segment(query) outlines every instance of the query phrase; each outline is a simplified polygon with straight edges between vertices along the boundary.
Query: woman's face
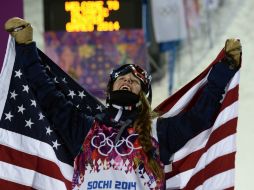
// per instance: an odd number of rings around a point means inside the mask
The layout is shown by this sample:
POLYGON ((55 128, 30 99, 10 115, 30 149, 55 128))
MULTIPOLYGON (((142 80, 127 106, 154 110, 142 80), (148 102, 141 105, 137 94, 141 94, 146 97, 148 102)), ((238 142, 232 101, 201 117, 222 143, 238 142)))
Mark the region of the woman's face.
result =
POLYGON ((126 90, 131 92, 137 95, 140 93, 141 89, 141 81, 131 73, 129 73, 118 77, 115 81, 113 85, 113 91, 118 90, 126 90))

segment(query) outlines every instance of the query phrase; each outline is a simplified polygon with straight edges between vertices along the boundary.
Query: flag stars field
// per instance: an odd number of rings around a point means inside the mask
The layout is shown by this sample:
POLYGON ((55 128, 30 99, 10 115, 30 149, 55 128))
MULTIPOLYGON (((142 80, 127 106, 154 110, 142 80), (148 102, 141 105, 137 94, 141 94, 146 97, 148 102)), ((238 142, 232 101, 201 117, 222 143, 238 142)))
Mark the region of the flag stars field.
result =
POLYGON ((25 127, 27 127, 28 126, 31 130, 32 125, 35 124, 31 121, 31 117, 29 120, 25 120, 26 124, 25 127))
POLYGON ((86 109, 91 111, 93 109, 89 106, 87 106, 86 109))
POLYGON ((55 83, 60 83, 57 81, 57 77, 55 77, 54 80, 55 83))
POLYGON ((101 111, 99 112, 102 112, 102 108, 103 109, 101 105, 97 105, 97 108, 95 108, 101 111))
POLYGON ((69 92, 70 93, 67 95, 72 97, 72 100, 76 94, 75 93, 73 90, 69 90, 69 92))
POLYGON ((22 85, 23 87, 23 91, 28 93, 29 89, 28 85, 22 85))
POLYGON ((15 77, 21 78, 22 73, 21 73, 20 69, 17 71, 15 71, 15 77))
POLYGON ((82 100, 85 96, 84 91, 79 91, 79 95, 78 95, 82 100))
POLYGON ((12 92, 10 92, 11 96, 10 98, 14 98, 12 99, 16 100, 16 96, 18 96, 18 94, 16 94, 15 90, 12 92))
POLYGON ((31 106, 37 107, 35 106, 37 106, 36 101, 31 99, 30 102, 31 100, 31 106))
POLYGON ((39 120, 43 120, 45 116, 41 113, 43 112, 40 112, 39 115, 39 120))
POLYGON ((46 65, 45 67, 49 72, 51 70, 50 66, 46 65))
MULTIPOLYGON (((0 116, 0 133, 9 137, 7 138, 0 138, 0 145, 4 152, 13 151, 10 153, 16 156, 6 158, 2 163, 0 157, 0 168, 10 165, 11 167, 5 168, 6 172, 0 169, 0 178, 7 173, 10 174, 13 172, 13 167, 18 169, 19 175, 9 175, 9 177, 3 185, 0 181, 0 189, 9 189, 9 183, 15 187, 10 189, 20 189, 20 186, 27 188, 27 184, 25 180, 30 174, 26 174, 29 170, 34 181, 31 188, 40 189, 58 189, 65 190, 70 189, 73 169, 73 165, 72 155, 65 145, 61 143, 61 139, 54 129, 52 124, 42 110, 37 98, 35 97, 29 82, 25 76, 25 74, 21 68, 17 58, 15 59, 5 59, 4 72, 0 74, 0 87, 6 88, 0 92, 0 96, 6 98, 0 98, 0 104, 4 106, 0 116), (57 169, 53 171, 49 170, 45 171, 43 168, 37 167, 37 163, 31 163, 31 159, 47 165, 52 166, 57 169), (17 151, 22 153, 23 156, 17 155, 17 151), (30 159, 23 159, 26 157, 33 157, 30 159), (36 146, 38 142, 41 146, 36 146), (41 181, 46 181, 42 185, 41 181), (39 178, 35 177, 39 174, 39 178), (40 153, 43 149, 43 154, 40 153), (14 66, 12 62, 14 60, 14 66)), ((96 108, 99 102, 84 89, 67 75, 53 63, 41 52, 40 56, 44 63, 47 64, 46 69, 53 83, 55 76, 59 84, 59 90, 70 99, 71 99, 74 105, 79 105, 79 109, 90 116, 96 115, 100 112, 96 108), (52 65, 51 70, 49 65, 52 65)), ((21 56, 22 51, 15 53, 14 41, 10 41, 7 50, 9 57, 21 56)))
POLYGON ((66 78, 64 78, 61 80, 65 83, 67 83, 66 78))
POLYGON ((27 109, 24 108, 23 104, 20 106, 18 106, 18 114, 20 111, 23 115, 23 112, 27 109))
POLYGON ((11 112, 7 113, 5 113, 6 118, 5 119, 5 120, 9 119, 7 120, 11 121, 11 119, 13 116, 11 113, 11 112))
POLYGON ((49 125, 47 128, 46 126, 46 135, 52 135, 50 134, 54 131, 53 130, 52 131, 49 125))
POLYGON ((56 141, 52 141, 53 145, 53 149, 54 147, 57 151, 58 147, 58 146, 62 145, 60 144, 58 144, 57 139, 56 141))

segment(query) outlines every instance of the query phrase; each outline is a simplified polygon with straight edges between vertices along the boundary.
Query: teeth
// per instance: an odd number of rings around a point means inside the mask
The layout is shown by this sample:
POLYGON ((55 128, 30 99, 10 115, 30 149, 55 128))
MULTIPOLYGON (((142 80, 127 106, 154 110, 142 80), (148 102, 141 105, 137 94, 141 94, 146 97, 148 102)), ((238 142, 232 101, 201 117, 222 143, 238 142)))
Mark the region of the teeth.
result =
POLYGON ((124 90, 129 90, 130 92, 130 87, 126 86, 123 86, 119 89, 124 90))

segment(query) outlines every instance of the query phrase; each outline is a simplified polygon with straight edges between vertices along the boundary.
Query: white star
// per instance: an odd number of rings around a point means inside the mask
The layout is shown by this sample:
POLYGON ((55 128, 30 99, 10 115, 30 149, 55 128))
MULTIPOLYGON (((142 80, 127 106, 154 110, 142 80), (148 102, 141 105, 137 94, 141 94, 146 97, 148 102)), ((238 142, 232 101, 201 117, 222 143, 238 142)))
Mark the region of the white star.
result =
POLYGON ((67 83, 66 79, 64 78, 61 80, 65 83, 67 83))
POLYGON ((85 107, 91 111, 92 110, 90 106, 85 107))
POLYGON ((18 112, 21 112, 23 115, 23 111, 26 110, 23 106, 23 104, 20 106, 18 106, 18 112))
POLYGON ((47 127, 46 128, 46 133, 47 135, 51 135, 51 132, 53 132, 53 130, 51 130, 49 126, 47 127))
POLYGON ((69 90, 69 92, 68 96, 71 96, 72 98, 73 100, 73 98, 76 94, 73 92, 75 91, 69 90))
POLYGON ((55 83, 60 83, 57 81, 57 77, 54 78, 55 83))
POLYGON ((49 70, 50 72, 51 69, 47 64, 45 68, 49 70))
POLYGON ((5 113, 6 118, 5 119, 5 120, 9 119, 7 120, 11 121, 11 119, 13 116, 11 113, 11 112, 7 113, 5 113))
POLYGON ((28 85, 22 85, 23 87, 23 91, 27 92, 27 94, 29 89, 28 85))
POLYGON ((31 120, 31 117, 28 121, 26 119, 25 121, 26 123, 25 128, 27 125, 30 129, 31 127, 31 125, 34 124, 31 120))
POLYGON ((86 94, 85 96, 84 91, 80 92, 82 91, 79 91, 79 95, 78 95, 82 100, 84 96, 85 98, 86 94))
POLYGON ((53 148, 56 148, 56 151, 59 145, 60 147, 60 144, 58 144, 57 139, 54 143, 54 141, 52 141, 53 144, 53 148))
POLYGON ((45 117, 40 111, 39 116, 39 120, 43 120, 44 116, 45 117))
POLYGON ((17 95, 19 95, 15 93, 15 89, 13 92, 10 92, 11 96, 10 98, 13 98, 15 100, 17 95))
POLYGON ((100 110, 101 113, 102 111, 102 106, 101 105, 97 105, 97 108, 96 109, 100 110))
POLYGON ((31 106, 37 107, 35 106, 37 105, 35 100, 31 100, 31 106))
POLYGON ((21 77, 22 74, 20 70, 16 71, 15 72, 15 76, 14 77, 22 78, 21 77))

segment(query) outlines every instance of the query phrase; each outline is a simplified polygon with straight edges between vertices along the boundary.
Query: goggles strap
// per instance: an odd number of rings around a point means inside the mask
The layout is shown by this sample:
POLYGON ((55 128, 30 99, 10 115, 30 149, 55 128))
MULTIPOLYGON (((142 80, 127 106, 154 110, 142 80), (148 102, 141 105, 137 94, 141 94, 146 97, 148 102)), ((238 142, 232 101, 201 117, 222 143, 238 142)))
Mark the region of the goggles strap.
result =
POLYGON ((118 110, 118 111, 114 119, 114 121, 118 122, 120 119, 122 115, 123 111, 123 107, 113 104, 112 106, 118 110))
MULTIPOLYGON (((131 111, 132 110, 134 106, 121 106, 114 104, 112 104, 112 108, 113 107, 119 110, 121 109, 122 110, 126 110, 131 111)), ((135 108, 139 107, 141 105, 141 101, 137 101, 139 102, 135 104, 135 108)), ((107 104, 108 107, 110 104, 107 104)))

